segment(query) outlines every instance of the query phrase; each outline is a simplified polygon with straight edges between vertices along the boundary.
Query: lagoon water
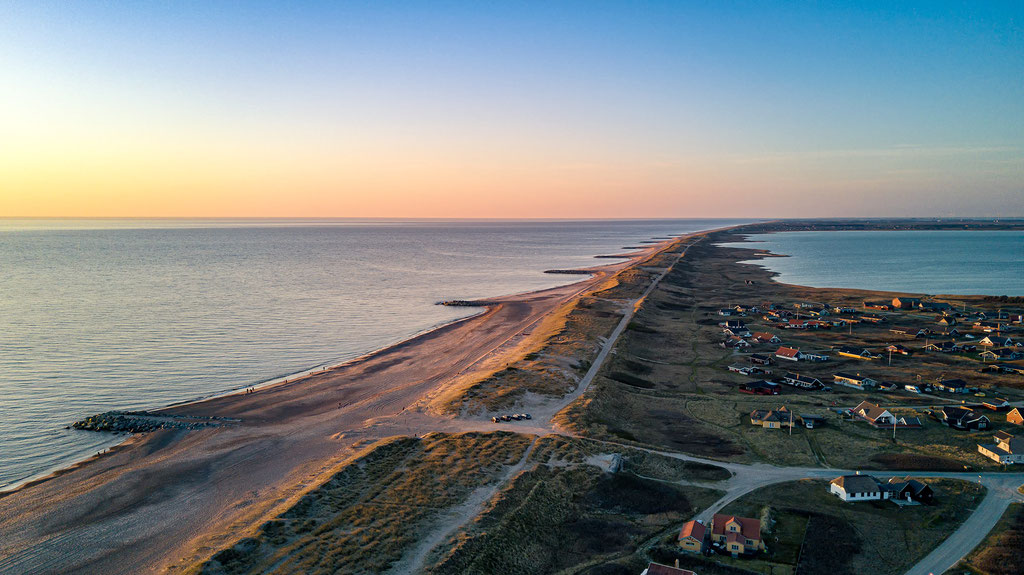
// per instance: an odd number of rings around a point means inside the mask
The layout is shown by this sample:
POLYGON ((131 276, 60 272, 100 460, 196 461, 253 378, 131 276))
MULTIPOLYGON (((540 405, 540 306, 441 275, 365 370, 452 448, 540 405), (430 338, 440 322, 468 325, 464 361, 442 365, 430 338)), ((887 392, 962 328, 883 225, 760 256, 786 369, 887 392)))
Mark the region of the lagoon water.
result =
POLYGON ((943 231, 861 231, 785 232, 747 236, 752 243, 724 244, 732 246, 767 250, 784 257, 762 259, 755 262, 778 274, 780 282, 818 287, 842 287, 933 294, 988 295, 1024 296, 1024 231, 943 231))
POLYGON ((594 266, 609 261, 593 259, 651 239, 740 223, 732 220, 580 221, 366 221, 0 220, 0 490, 38 474, 71 463, 118 441, 109 435, 63 429, 73 421, 104 410, 153 408, 249 386, 320 366, 336 364, 401 340, 429 328, 475 313, 473 309, 436 306, 440 300, 481 298, 551 287, 580 279, 542 273, 544 269, 594 266))

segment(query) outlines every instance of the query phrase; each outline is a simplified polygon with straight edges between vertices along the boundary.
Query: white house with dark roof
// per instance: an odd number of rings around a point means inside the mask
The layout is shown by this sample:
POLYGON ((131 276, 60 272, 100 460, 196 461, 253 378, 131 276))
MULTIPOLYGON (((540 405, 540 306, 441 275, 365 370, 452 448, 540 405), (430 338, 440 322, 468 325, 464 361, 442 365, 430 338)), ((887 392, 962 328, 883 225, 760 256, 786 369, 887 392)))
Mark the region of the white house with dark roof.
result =
POLYGON ((885 487, 882 483, 872 476, 858 474, 837 477, 830 482, 830 493, 834 494, 844 501, 850 502, 889 499, 893 492, 885 487))
POLYGON ((873 387, 877 385, 877 381, 869 377, 858 374, 854 374, 847 372, 839 372, 834 374, 834 383, 848 387, 859 389, 863 389, 867 387, 873 387))

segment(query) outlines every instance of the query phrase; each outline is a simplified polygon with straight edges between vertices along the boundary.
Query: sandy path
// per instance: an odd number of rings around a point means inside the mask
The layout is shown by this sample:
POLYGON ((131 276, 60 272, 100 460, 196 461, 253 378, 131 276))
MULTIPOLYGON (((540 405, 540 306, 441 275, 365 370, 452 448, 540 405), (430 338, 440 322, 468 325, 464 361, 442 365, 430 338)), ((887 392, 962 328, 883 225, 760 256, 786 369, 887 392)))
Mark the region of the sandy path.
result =
POLYGON ((509 467, 495 483, 475 490, 464 503, 448 511, 442 519, 430 527, 430 531, 425 538, 400 561, 387 572, 388 575, 399 575, 422 572, 426 560, 431 550, 448 538, 479 515, 502 487, 524 470, 538 440, 535 436, 521 458, 515 465, 509 467))
POLYGON ((65 473, 0 497, 0 573, 125 573, 158 572, 200 559, 255 530, 259 524, 283 511, 301 495, 328 478, 354 452, 353 441, 429 431, 460 431, 474 426, 426 413, 420 407, 424 398, 467 375, 513 360, 519 347, 529 343, 532 327, 553 310, 599 284, 604 276, 633 264, 672 243, 665 242, 638 253, 636 259, 598 268, 598 275, 575 284, 528 294, 492 299, 494 305, 482 314, 443 327, 329 371, 257 391, 168 408, 165 412, 182 415, 231 417, 243 420, 237 425, 193 432, 161 431, 133 438, 127 445, 65 473))

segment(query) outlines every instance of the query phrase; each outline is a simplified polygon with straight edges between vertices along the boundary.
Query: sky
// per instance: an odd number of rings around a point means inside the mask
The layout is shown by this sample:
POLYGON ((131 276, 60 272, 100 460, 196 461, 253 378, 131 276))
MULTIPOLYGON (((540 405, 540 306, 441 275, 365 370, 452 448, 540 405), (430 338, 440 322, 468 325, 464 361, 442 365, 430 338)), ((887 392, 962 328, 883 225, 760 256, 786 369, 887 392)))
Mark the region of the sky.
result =
POLYGON ((680 1, 664 2, 523 2, 500 2, 0 2, 0 217, 388 217, 553 218, 947 216, 1024 216, 1024 2, 778 2, 680 1))

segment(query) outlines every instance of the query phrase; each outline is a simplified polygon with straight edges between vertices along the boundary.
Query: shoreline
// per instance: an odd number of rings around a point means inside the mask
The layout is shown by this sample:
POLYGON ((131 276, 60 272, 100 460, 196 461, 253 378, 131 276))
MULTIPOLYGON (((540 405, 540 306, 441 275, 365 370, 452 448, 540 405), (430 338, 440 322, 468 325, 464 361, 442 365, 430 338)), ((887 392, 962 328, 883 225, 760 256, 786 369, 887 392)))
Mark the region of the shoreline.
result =
POLYGON ((154 571, 190 565, 207 550, 225 548, 225 544, 247 536, 265 520, 289 506, 373 442, 383 438, 429 431, 456 431, 484 427, 479 421, 433 414, 423 399, 446 390, 457 390, 460 383, 501 367, 502 363, 544 336, 533 329, 565 305, 601 288, 618 273, 640 265, 685 239, 741 228, 744 224, 691 233, 650 245, 626 261, 593 268, 603 274, 553 288, 494 298, 477 314, 458 319, 334 367, 295 379, 266 385, 254 394, 235 393, 162 408, 170 413, 188 408, 191 415, 208 413, 242 418, 242 425, 191 432, 164 430, 129 438, 107 456, 92 458, 16 491, 0 493, 0 531, 11 534, 0 567, 37 557, 67 565, 126 572, 154 571), (57 556, 67 544, 76 545, 71 557, 57 556), (59 531, 70 543, 57 542, 52 535, 59 531), (132 530, 134 541, 124 542, 125 530, 132 530))
MULTIPOLYGON (((310 377, 354 364, 408 343, 418 338, 461 322, 468 321, 487 313, 489 309, 504 299, 525 297, 593 280, 606 273, 606 269, 625 264, 630 265, 633 260, 642 256, 654 246, 673 241, 690 234, 681 235, 636 248, 636 253, 611 256, 596 255, 592 257, 614 257, 620 261, 602 265, 574 269, 572 275, 581 276, 574 281, 529 291, 506 294, 474 300, 466 300, 457 307, 469 307, 479 309, 475 313, 439 323, 403 336, 393 342, 336 363, 321 364, 289 374, 272 377, 255 383, 161 405, 146 406, 138 409, 154 412, 161 412, 221 398, 242 395, 247 389, 260 390, 271 388, 278 385, 293 384, 310 377)), ((118 439, 111 433, 110 445, 97 455, 84 455, 67 463, 59 463, 0 488, 0 499, 27 487, 41 483, 52 477, 58 477, 76 469, 115 449, 119 449, 139 434, 126 433, 126 437, 118 439)), ((87 433, 108 433, 104 432, 89 431, 87 433)), ((445 301, 433 305, 446 305, 445 301)))
POLYGON ((379 439, 431 431, 468 431, 480 426, 478 421, 441 414, 432 408, 439 394, 454 393, 521 356, 526 349, 549 336, 544 320, 586 294, 607 287, 621 271, 640 265, 682 241, 714 231, 705 230, 647 245, 626 261, 591 268, 593 275, 584 280, 542 290, 488 299, 484 310, 326 371, 264 387, 254 394, 237 393, 160 410, 167 414, 241 419, 239 424, 192 431, 160 430, 130 437, 120 448, 87 460, 0 496, 0 532, 5 533, 0 570, 45 566, 50 570, 73 570, 84 565, 111 572, 156 572, 195 562, 207 552, 252 531, 331 476, 336 469, 379 439), (124 532, 133 532, 132 542, 125 541, 124 532))
MULTIPOLYGON (((458 306, 478 308, 476 313, 437 324, 402 337, 396 341, 334 364, 327 365, 321 364, 308 369, 223 391, 145 409, 157 413, 182 408, 220 399, 245 395, 245 390, 265 391, 281 386, 290 386, 301 383, 316 376, 352 366, 413 343, 418 339, 484 316, 495 307, 513 300, 531 297, 573 286, 580 286, 582 291, 586 284, 596 282, 612 273, 633 266, 682 238, 697 234, 702 234, 718 230, 705 230, 681 234, 635 247, 635 252, 604 257, 614 257, 617 261, 606 264, 573 269, 572 275, 580 276, 578 280, 530 291, 507 294, 475 300, 466 300, 464 305, 458 306)), ((100 459, 103 455, 112 454, 130 446, 133 440, 142 438, 146 435, 126 433, 125 437, 114 441, 100 453, 48 468, 0 489, 0 500, 24 490, 70 473, 100 459)), ((446 302, 439 302, 434 305, 441 305, 446 302)), ((88 433, 107 433, 92 431, 88 433)))

